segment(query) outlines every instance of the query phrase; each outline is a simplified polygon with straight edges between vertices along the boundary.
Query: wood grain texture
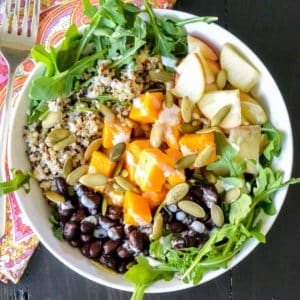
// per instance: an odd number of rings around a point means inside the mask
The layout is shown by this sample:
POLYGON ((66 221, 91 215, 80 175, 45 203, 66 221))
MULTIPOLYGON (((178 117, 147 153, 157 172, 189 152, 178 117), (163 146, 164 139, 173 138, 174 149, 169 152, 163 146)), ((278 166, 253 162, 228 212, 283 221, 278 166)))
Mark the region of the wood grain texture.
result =
MULTIPOLYGON (((177 9, 200 15, 217 15, 221 26, 227 27, 253 49, 264 62, 274 76, 280 88, 287 103, 291 118, 295 137, 295 157, 294 176, 300 176, 300 158, 300 126, 298 126, 300 115, 299 97, 300 59, 299 53, 300 47, 299 0, 211 0, 207 1, 193 0, 179 0, 176 6, 177 9)), ((299 283, 300 275, 299 248, 300 244, 299 187, 292 187, 289 192, 287 200, 279 217, 267 238, 269 242, 263 246, 259 246, 250 256, 231 271, 204 285, 187 290, 174 293, 154 295, 147 295, 144 300, 175 300, 179 299, 196 300, 221 300, 230 299, 239 300, 298 299, 300 290, 299 283)), ((26 292, 29 300, 80 300, 84 299, 119 300, 125 300, 130 299, 130 294, 98 285, 81 277, 63 265, 48 252, 44 247, 40 246, 34 255, 24 276, 19 284, 0 285, 0 300, 26 300, 26 292), (23 295, 23 298, 13 298, 14 294, 23 295)))

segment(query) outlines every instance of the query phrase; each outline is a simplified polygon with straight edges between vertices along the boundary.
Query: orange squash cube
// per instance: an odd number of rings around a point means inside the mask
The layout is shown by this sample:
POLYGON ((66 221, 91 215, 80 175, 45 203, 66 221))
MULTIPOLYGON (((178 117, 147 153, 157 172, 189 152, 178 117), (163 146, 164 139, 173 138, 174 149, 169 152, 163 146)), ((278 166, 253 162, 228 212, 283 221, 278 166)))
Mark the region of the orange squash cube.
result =
POLYGON ((146 93, 141 95, 137 98, 134 100, 132 108, 129 117, 133 120, 143 124, 152 123, 154 123, 157 119, 162 106, 162 103, 164 99, 164 94, 160 92, 148 92, 146 93))
POLYGON ((151 211, 149 204, 147 200, 141 196, 133 192, 128 191, 125 193, 124 206, 124 223, 136 226, 150 224, 152 220, 152 216, 151 211))
POLYGON ((173 148, 168 148, 166 151, 166 155, 170 158, 172 159, 173 163, 174 166, 176 162, 183 157, 183 156, 180 150, 177 150, 173 148))
POLYGON ((124 124, 119 121, 115 120, 114 122, 110 122, 104 121, 104 124, 102 136, 102 144, 104 148, 109 149, 113 147, 115 145, 122 142, 126 143, 130 141, 131 133, 132 129, 125 124, 124 124))
MULTIPOLYGON (((179 141, 180 148, 183 155, 193 154, 197 154, 203 151, 206 147, 211 145, 215 146, 214 132, 208 132, 210 133, 194 134, 187 134, 183 135, 179 141)), ((216 160, 217 156, 216 155, 216 146, 214 151, 209 158, 206 163, 206 165, 216 160)))
POLYGON ((181 133, 178 126, 180 125, 175 125, 177 126, 168 127, 170 126, 165 127, 165 132, 164 130, 165 136, 165 140, 168 146, 169 147, 174 149, 177 150, 179 149, 179 140, 181 136, 181 133))
POLYGON ((149 203, 150 207, 152 210, 156 208, 162 203, 165 198, 166 194, 167 194, 168 190, 167 188, 163 186, 160 192, 149 191, 147 192, 143 192, 142 197, 143 195, 143 198, 147 199, 148 203, 149 203))
POLYGON ((92 155, 89 167, 89 173, 96 174, 94 173, 99 173, 109 177, 111 176, 116 165, 116 163, 110 161, 107 155, 99 151, 94 151, 92 154, 92 155))
POLYGON ((125 153, 125 168, 128 172, 130 181, 135 182, 134 178, 136 169, 136 165, 137 165, 141 154, 143 150, 151 147, 150 141, 148 140, 135 140, 127 145, 127 149, 125 153))

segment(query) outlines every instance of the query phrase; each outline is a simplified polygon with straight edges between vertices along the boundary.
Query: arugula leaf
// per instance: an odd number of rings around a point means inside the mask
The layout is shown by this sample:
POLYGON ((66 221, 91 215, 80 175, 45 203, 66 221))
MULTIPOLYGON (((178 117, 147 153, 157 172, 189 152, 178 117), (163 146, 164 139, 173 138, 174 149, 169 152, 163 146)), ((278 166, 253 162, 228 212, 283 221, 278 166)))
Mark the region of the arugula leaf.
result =
POLYGON ((247 216, 250 211, 250 207, 251 205, 252 199, 249 195, 245 194, 241 194, 241 196, 234 202, 231 205, 229 216, 229 220, 231 224, 235 224, 239 222, 247 216))
POLYGON ((42 62, 46 67, 46 76, 53 76, 56 72, 56 64, 55 60, 51 54, 51 53, 48 52, 43 45, 37 45, 31 49, 31 55, 37 63, 38 62, 42 62))
POLYGON ((151 284, 159 280, 163 279, 167 281, 172 279, 174 276, 174 272, 172 271, 161 270, 156 267, 150 265, 148 260, 140 255, 137 259, 137 264, 130 268, 124 275, 124 279, 135 284, 135 290, 130 300, 142 300, 144 293, 145 289, 151 284))
POLYGON ((215 134, 215 138, 217 150, 217 152, 219 156, 219 160, 210 164, 207 166, 207 170, 212 171, 216 170, 217 169, 223 169, 227 170, 232 177, 240 177, 244 172, 246 168, 246 161, 241 161, 238 157, 238 151, 233 148, 226 139, 226 137, 221 133, 216 132, 215 134))
POLYGON ((83 0, 83 4, 84 12, 85 15, 91 18, 95 15, 98 9, 96 9, 98 8, 92 5, 91 4, 89 0, 83 0))
POLYGON ((212 16, 205 16, 203 17, 198 17, 190 18, 182 20, 177 21, 176 24, 178 26, 182 26, 193 23, 202 22, 209 24, 214 22, 218 20, 218 17, 212 16))
POLYGON ((0 182, 0 196, 5 195, 3 194, 8 194, 19 189, 23 187, 26 193, 29 193, 30 189, 30 181, 31 175, 28 173, 24 173, 20 170, 17 170, 11 169, 12 174, 13 178, 11 180, 4 182, 0 182))

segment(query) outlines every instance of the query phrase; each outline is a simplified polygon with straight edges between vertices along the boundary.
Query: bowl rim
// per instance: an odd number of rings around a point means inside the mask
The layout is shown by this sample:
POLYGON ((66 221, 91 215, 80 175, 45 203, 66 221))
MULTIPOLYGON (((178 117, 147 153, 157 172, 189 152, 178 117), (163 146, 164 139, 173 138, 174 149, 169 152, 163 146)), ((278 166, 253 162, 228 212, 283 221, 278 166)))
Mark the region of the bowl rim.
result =
MULTIPOLYGON (((286 166, 284 173, 284 178, 287 179, 291 178, 294 153, 294 146, 293 135, 290 118, 284 99, 273 77, 262 61, 244 42, 227 30, 219 25, 213 23, 209 25, 222 33, 224 33, 239 44, 259 62, 261 72, 267 75, 273 84, 275 89, 284 105, 284 113, 286 114, 288 122, 287 127, 287 132, 290 133, 289 146, 290 156, 290 165, 286 166)), ((17 191, 15 195, 22 212, 26 217, 27 221, 34 232, 42 243, 52 255, 54 255, 58 260, 71 269, 82 276, 91 280, 99 284, 125 291, 133 291, 133 286, 130 288, 121 284, 116 284, 104 279, 104 278, 94 276, 87 271, 81 270, 72 263, 67 261, 64 257, 56 252, 39 231, 32 223, 24 208, 20 193, 17 191)), ((200 285, 214 279, 230 270, 244 259, 256 248, 259 243, 256 239, 249 239, 242 249, 231 261, 226 269, 219 269, 205 274, 202 281, 197 285, 200 285)), ((162 287, 149 287, 146 291, 146 293, 158 293, 178 291, 195 286, 191 284, 185 284, 179 280, 177 285, 162 287)), ((281 190, 281 201, 274 216, 268 218, 262 233, 267 234, 272 227, 279 214, 287 195, 288 187, 286 187, 281 190)), ((155 9, 155 12, 159 14, 182 19, 196 17, 196 15, 177 10, 155 9)), ((23 97, 37 71, 44 67, 42 63, 38 63, 30 74, 18 95, 18 99, 23 97)), ((13 160, 11 148, 12 148, 13 143, 11 134, 8 141, 8 160, 10 167, 13 160)), ((11 127, 14 123, 16 118, 16 111, 20 101, 16 101, 13 113, 11 127)))

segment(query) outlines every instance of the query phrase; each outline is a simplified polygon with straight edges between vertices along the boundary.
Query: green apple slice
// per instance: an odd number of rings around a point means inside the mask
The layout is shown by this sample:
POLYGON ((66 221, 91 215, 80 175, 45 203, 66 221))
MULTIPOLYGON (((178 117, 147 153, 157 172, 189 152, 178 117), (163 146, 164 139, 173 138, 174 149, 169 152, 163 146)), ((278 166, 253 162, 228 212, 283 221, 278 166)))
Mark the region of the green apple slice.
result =
POLYGON ((259 72, 250 64, 249 64, 245 58, 243 58, 233 46, 229 44, 225 44, 221 50, 220 59, 221 67, 227 71, 228 77, 228 81, 234 86, 244 92, 249 92, 251 88, 255 85, 258 80, 259 76, 259 72))
POLYGON ((174 89, 172 91, 174 95, 181 98, 185 97, 189 98, 192 102, 196 103, 202 96, 204 92, 205 86, 205 77, 201 61, 197 53, 191 53, 183 59, 177 68, 177 77, 174 89))
POLYGON ((222 128, 226 129, 230 129, 241 125, 242 120, 241 115, 241 111, 239 90, 225 90, 223 91, 217 91, 211 92, 204 94, 200 101, 198 102, 198 106, 200 110, 209 120, 213 120, 213 119, 224 107, 229 106, 232 108, 230 110, 219 125, 222 128))
POLYGON ((214 50, 204 42, 200 39, 190 35, 188 35, 187 38, 188 48, 188 52, 191 53, 200 53, 205 57, 203 58, 209 59, 214 61, 218 60, 218 57, 214 50))

